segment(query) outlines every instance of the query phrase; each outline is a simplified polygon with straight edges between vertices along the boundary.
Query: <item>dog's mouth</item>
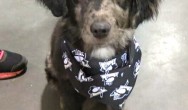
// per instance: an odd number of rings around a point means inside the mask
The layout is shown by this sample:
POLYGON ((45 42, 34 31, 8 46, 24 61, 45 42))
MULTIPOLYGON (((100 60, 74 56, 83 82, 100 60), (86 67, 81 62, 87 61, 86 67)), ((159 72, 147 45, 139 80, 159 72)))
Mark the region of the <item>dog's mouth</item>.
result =
MULTIPOLYGON (((108 34, 103 35, 103 32, 101 35, 99 31, 99 35, 98 33, 99 36, 95 36, 95 32, 92 33, 91 30, 85 28, 81 28, 80 38, 82 39, 83 43, 82 48, 83 46, 83 49, 86 53, 91 54, 92 57, 100 59, 107 59, 112 57, 119 53, 122 49, 126 48, 126 47, 131 39, 132 41, 132 38, 134 30, 128 30, 130 29, 123 30, 125 29, 120 29, 117 27, 111 26, 109 31, 108 34)), ((102 29, 103 27, 106 29, 108 29, 104 26, 108 24, 109 23, 103 22, 96 25, 99 25, 100 25, 104 23, 104 25, 97 27, 98 30, 98 27, 100 32, 101 30, 106 31, 102 29)), ((94 28, 93 32, 95 30, 94 28)), ((97 24, 93 24, 95 25, 97 24)))
POLYGON ((93 57, 99 59, 107 59, 111 58, 116 55, 120 53, 118 52, 120 52, 125 49, 127 49, 128 44, 128 40, 127 43, 125 41, 121 40, 122 41, 117 41, 117 39, 109 38, 98 39, 94 38, 95 40, 94 39, 92 43, 84 43, 83 47, 85 48, 83 50, 87 53, 91 55, 93 57))

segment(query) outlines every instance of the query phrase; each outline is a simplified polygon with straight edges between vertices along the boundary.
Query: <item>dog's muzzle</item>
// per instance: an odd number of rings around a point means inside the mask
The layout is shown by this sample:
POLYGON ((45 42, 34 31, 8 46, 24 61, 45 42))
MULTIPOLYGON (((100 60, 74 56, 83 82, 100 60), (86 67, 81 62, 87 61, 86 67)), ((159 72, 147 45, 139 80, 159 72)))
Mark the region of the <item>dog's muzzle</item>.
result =
POLYGON ((68 41, 64 39, 61 46, 63 55, 62 56, 64 64, 64 68, 65 68, 72 84, 76 91, 86 97, 94 99, 105 104, 110 105, 115 109, 122 109, 122 108, 124 104, 124 100, 127 99, 134 87, 137 77, 141 61, 141 51, 139 45, 136 41, 134 38, 134 40, 130 42, 128 51, 127 49, 122 50, 121 54, 118 55, 110 59, 102 60, 96 59, 91 57, 85 53, 71 46, 69 42, 68 41))

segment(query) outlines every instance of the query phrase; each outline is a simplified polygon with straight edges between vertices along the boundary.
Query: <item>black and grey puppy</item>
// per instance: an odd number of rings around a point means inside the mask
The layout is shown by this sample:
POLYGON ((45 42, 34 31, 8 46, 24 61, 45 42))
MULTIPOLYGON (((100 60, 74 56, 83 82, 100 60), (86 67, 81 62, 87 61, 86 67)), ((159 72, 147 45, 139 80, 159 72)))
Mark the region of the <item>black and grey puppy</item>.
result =
POLYGON ((161 0, 38 0, 41 2, 51 10, 54 16, 61 17, 57 24, 51 39, 51 51, 49 56, 46 61, 46 67, 47 77, 49 81, 53 83, 57 87, 60 92, 63 106, 63 110, 100 110, 107 109, 111 108, 95 101, 86 99, 82 96, 78 94, 71 85, 69 78, 65 72, 63 65, 61 47, 62 38, 66 37, 73 46, 85 52, 98 59, 107 59, 112 57, 116 55, 119 51, 127 46, 129 41, 133 39, 134 32, 138 25, 144 21, 154 17, 158 12, 158 5, 161 0))

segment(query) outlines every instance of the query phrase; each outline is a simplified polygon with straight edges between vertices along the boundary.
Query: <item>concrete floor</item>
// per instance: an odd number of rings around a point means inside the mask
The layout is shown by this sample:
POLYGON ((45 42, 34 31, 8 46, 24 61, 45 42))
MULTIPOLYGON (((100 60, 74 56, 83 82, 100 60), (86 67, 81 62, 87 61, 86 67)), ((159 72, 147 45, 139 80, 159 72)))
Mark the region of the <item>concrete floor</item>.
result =
MULTIPOLYGON (((187 75, 188 61, 187 57, 188 55, 188 21, 187 17, 188 13, 188 0, 181 0, 181 2, 177 0, 164 0, 161 6, 160 13, 158 18, 159 19, 142 24, 138 29, 136 33, 137 38, 143 50, 143 59, 139 77, 137 81, 137 84, 132 94, 126 102, 128 110, 188 110, 188 73, 187 75)), ((0 49, 6 49, 20 53, 28 58, 29 61, 28 66, 28 70, 26 74, 20 77, 13 79, 0 81, 0 110, 59 110, 58 105, 58 97, 53 90, 48 87, 45 79, 44 68, 44 60, 49 48, 49 39, 56 21, 58 20, 50 15, 52 14, 46 10, 35 2, 35 0, 0 0, 0 49)))

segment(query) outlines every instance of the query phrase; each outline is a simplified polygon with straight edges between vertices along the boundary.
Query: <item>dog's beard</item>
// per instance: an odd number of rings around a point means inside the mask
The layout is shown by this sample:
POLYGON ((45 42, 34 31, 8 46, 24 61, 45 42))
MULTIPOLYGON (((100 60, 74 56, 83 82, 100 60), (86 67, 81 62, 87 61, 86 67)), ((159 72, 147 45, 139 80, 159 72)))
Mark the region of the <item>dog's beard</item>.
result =
POLYGON ((105 46, 103 47, 94 47, 91 53, 91 57, 93 57, 99 59, 108 59, 116 55, 114 54, 116 53, 114 48, 111 46, 105 46))
MULTIPOLYGON (((94 42, 91 42, 87 40, 89 39, 85 40, 83 38, 84 46, 84 51, 89 54, 90 54, 92 58, 93 57, 99 59, 109 59, 116 55, 117 53, 118 55, 118 51, 120 51, 125 48, 128 44, 130 40, 132 40, 134 32, 134 29, 128 29, 124 30, 122 29, 118 29, 116 33, 112 33, 110 37, 109 35, 108 38, 102 39, 96 40, 98 39, 92 40, 90 40, 94 42)), ((89 35, 88 37, 90 37, 89 35)))

